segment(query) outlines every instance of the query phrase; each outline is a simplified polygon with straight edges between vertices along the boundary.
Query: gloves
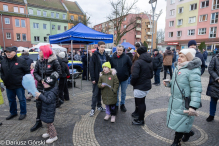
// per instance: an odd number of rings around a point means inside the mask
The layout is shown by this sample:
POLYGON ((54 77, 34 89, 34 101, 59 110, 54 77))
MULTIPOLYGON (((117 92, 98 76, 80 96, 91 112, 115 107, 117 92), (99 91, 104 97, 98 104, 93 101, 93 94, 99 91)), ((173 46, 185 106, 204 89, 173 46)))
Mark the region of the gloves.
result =
POLYGON ((70 77, 70 75, 68 75, 67 78, 68 80, 70 77))
POLYGON ((194 110, 196 109, 190 108, 188 109, 190 110, 184 110, 183 112, 188 114, 190 116, 198 116, 198 113, 194 110))

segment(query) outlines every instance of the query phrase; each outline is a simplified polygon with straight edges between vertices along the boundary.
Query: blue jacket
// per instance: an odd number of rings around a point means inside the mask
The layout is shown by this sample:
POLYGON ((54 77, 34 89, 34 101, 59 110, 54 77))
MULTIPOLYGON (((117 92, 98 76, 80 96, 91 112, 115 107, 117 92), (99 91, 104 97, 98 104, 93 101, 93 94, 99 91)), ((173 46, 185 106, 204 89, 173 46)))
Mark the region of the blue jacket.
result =
POLYGON ((204 50, 203 55, 204 60, 207 60, 208 53, 209 52, 205 51, 204 50))
POLYGON ((182 111, 187 110, 185 107, 185 102, 182 95, 180 91, 180 89, 185 96, 186 97, 191 97, 190 107, 197 109, 200 107, 201 99, 202 86, 201 83, 201 61, 199 58, 195 58, 190 62, 186 65, 179 69, 176 67, 173 74, 173 77, 170 83, 171 91, 171 97, 169 98, 169 102, 167 114, 167 126, 177 132, 189 133, 191 130, 192 125, 194 120, 194 116, 189 116, 182 111))
POLYGON ((174 57, 173 55, 172 63, 175 63, 177 61, 176 58, 176 51, 173 52, 174 57))
POLYGON ((194 56, 200 58, 202 62, 201 69, 201 76, 205 71, 205 61, 203 56, 200 52, 199 53, 197 49, 196 52, 196 56, 194 56))

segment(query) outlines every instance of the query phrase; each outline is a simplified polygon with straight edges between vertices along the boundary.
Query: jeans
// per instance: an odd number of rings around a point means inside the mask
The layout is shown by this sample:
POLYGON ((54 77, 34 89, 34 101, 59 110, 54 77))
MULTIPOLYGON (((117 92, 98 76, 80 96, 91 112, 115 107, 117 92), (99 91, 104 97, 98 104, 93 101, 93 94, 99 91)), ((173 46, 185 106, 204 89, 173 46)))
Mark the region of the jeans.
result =
POLYGON ((20 114, 22 115, 26 115, 26 103, 25 92, 24 88, 19 88, 15 89, 6 89, 8 100, 9 100, 10 112, 11 115, 16 115, 17 113, 17 109, 16 96, 18 97, 20 105, 20 114))
POLYGON ((176 63, 172 63, 172 71, 174 72, 175 67, 174 64, 176 63))
POLYGON ((91 107, 94 111, 97 105, 98 108, 99 107, 101 107, 101 91, 98 87, 98 86, 97 82, 96 84, 93 84, 93 90, 92 103, 91 107))
POLYGON ((217 105, 218 98, 211 97, 210 106, 210 114, 211 116, 215 116, 216 109, 217 105))
POLYGON ((128 77, 128 84, 130 84, 131 78, 133 76, 130 75, 129 79, 128 77))
POLYGON ((125 104, 126 92, 126 91, 128 84, 128 80, 124 81, 120 83, 119 82, 119 87, 117 93, 117 101, 116 106, 119 106, 119 89, 121 85, 121 100, 120 105, 121 105, 125 104))
POLYGON ((155 84, 160 84, 160 75, 161 69, 157 69, 155 70, 154 71, 154 78, 155 84))
POLYGON ((172 71, 171 66, 164 66, 164 79, 166 79, 166 74, 168 69, 170 73, 170 79, 172 79, 172 71))

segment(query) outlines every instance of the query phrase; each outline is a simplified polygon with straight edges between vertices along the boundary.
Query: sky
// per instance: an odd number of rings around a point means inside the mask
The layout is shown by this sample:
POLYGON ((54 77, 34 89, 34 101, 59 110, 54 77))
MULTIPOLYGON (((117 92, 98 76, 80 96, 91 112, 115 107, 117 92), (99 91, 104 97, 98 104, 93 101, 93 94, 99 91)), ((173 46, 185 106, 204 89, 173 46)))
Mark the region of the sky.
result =
MULTIPOLYGON (((110 0, 77 0, 78 3, 85 13, 87 13, 90 18, 91 25, 89 26, 92 27, 97 24, 107 21, 107 16, 109 16, 112 11, 111 5, 110 4, 110 0)), ((166 1, 164 0, 156 0, 158 1, 157 4, 156 11, 158 14, 161 9, 162 9, 163 12, 160 17, 159 17, 157 26, 158 30, 160 29, 164 29, 165 27, 166 8, 166 1)), ((151 6, 148 2, 150 1, 148 0, 138 0, 136 7, 137 9, 133 11, 133 13, 142 12, 148 12, 151 10, 151 6)), ((134 0, 126 0, 128 4, 129 3, 130 3, 134 0)), ((76 1, 74 0, 69 0, 72 1, 76 1)), ((115 1, 117 0, 112 0, 115 1)))

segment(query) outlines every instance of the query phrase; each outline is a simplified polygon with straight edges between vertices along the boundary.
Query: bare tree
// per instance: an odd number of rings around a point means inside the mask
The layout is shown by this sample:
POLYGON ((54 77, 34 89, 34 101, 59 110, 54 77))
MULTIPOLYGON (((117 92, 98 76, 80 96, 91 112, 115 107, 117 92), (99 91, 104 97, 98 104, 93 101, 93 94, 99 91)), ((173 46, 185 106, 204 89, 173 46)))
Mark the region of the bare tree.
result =
POLYGON ((133 9, 135 9, 135 6, 138 1, 139 0, 132 0, 134 1, 130 4, 127 4, 127 1, 125 0, 119 0, 115 2, 111 1, 110 2, 111 5, 113 10, 112 9, 112 13, 107 17, 109 21, 110 22, 112 23, 115 31, 116 37, 115 41, 115 45, 118 45, 122 37, 128 32, 136 28, 139 25, 136 22, 138 15, 134 15, 134 17, 130 18, 130 19, 128 23, 126 23, 126 27, 122 27, 123 23, 126 18, 127 15, 130 14, 133 9))
POLYGON ((158 40, 155 42, 159 43, 162 43, 164 40, 165 35, 165 31, 163 29, 159 29, 161 30, 157 31, 157 36, 156 40, 158 40))

